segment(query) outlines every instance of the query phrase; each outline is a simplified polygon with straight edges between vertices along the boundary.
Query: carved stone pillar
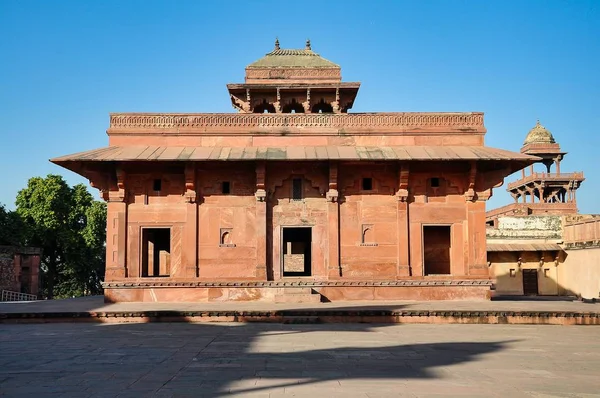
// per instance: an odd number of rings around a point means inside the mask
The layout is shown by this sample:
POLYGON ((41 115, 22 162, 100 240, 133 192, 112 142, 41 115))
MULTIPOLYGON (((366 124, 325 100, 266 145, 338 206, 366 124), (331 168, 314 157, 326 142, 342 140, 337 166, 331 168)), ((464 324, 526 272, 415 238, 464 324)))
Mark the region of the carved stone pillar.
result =
POLYGON ((186 220, 183 232, 182 243, 182 265, 179 275, 173 275, 173 277, 177 277, 194 278, 198 276, 198 214, 196 173, 196 166, 192 163, 188 163, 185 168, 185 189, 184 198, 186 205, 186 220))
POLYGON ((397 277, 401 278, 411 276, 410 255, 410 239, 409 216, 409 208, 408 204, 409 196, 409 166, 406 164, 400 167, 398 176, 399 180, 399 188, 396 193, 397 201, 397 234, 398 238, 397 261, 397 277))
POLYGON ((125 187, 125 172, 117 168, 116 175, 116 187, 111 187, 108 193, 107 213, 106 256, 106 265, 105 280, 109 281, 127 277, 127 252, 126 248, 127 244, 127 207, 125 187))
POLYGON ((277 113, 282 113, 281 104, 281 99, 280 90, 278 87, 276 90, 276 102, 272 105, 274 105, 275 111, 277 113))
POLYGON ((305 113, 311 113, 310 98, 310 88, 307 88, 306 101, 302 103, 303 108, 305 113))
POLYGON ((336 88, 335 99, 331 104, 332 105, 333 113, 341 113, 340 106, 340 97, 339 88, 336 88))
POLYGON ((342 271, 340 265, 340 234, 339 209, 338 174, 338 164, 335 162, 329 162, 329 177, 328 190, 326 194, 328 215, 328 241, 329 245, 327 265, 328 277, 334 279, 338 278, 342 276, 342 271))
POLYGON ((265 181, 266 179, 266 167, 265 162, 259 162, 256 166, 256 189, 255 193, 256 203, 256 278, 260 280, 267 280, 268 276, 267 263, 267 209, 265 181))

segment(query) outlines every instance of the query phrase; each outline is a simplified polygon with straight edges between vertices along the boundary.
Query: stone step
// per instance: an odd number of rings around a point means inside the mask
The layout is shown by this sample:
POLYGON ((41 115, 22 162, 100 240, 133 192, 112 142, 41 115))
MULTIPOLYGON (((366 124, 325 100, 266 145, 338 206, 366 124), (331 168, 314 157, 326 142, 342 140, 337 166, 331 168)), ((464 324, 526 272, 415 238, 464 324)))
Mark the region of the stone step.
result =
POLYGON ((303 293, 299 293, 287 294, 285 293, 283 294, 276 295, 274 299, 275 303, 321 303, 321 294, 303 293))

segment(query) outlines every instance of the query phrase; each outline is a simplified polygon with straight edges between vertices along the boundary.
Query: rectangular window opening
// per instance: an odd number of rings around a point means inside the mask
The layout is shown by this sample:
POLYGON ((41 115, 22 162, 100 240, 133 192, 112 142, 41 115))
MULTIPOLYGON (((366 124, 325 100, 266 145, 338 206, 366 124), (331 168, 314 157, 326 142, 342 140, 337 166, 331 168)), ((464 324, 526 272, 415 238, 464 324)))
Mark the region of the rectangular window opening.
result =
POLYGON ((170 274, 170 253, 171 249, 170 234, 170 228, 144 228, 142 231, 142 277, 168 277, 170 274))
POLYGON ((372 178, 363 178, 362 181, 362 190, 369 191, 373 189, 373 185, 372 178))
POLYGON ((229 194, 231 193, 230 188, 230 182, 228 181, 223 181, 222 184, 222 194, 229 194))
POLYGON ((153 190, 156 191, 161 191, 162 186, 162 182, 161 179, 154 179, 153 184, 153 190))
POLYGON ((431 187, 436 188, 440 186, 440 179, 437 177, 433 177, 435 178, 431 178, 430 183, 431 187))
POLYGON ((303 199, 302 190, 302 179, 298 178, 294 178, 292 182, 292 199, 295 200, 301 200, 303 199))

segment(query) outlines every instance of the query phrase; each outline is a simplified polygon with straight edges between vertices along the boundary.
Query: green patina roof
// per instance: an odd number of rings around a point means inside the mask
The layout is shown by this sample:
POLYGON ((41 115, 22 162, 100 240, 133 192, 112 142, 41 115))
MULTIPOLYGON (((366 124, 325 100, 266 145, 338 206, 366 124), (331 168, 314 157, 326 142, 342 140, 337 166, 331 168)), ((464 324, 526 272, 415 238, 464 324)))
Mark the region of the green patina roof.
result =
POLYGON ((536 124, 530 131, 527 136, 525 140, 524 145, 535 143, 539 143, 552 144, 556 142, 550 131, 540 124, 539 119, 536 124))
POLYGON ((323 58, 318 54, 309 49, 276 49, 255 62, 248 65, 248 68, 285 68, 289 67, 306 68, 340 68, 340 66, 328 60, 323 58))

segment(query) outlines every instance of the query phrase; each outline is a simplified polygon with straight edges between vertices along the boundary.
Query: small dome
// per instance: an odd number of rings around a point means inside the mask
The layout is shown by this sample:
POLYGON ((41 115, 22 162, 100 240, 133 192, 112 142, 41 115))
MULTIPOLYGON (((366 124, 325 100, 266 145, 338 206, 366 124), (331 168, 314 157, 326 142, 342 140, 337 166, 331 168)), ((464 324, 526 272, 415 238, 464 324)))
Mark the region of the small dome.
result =
POLYGON ((524 145, 535 143, 547 143, 554 144, 555 140, 550 131, 540 124, 539 119, 536 124, 529 132, 525 140, 524 145))

